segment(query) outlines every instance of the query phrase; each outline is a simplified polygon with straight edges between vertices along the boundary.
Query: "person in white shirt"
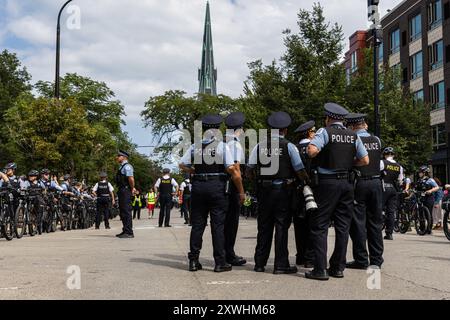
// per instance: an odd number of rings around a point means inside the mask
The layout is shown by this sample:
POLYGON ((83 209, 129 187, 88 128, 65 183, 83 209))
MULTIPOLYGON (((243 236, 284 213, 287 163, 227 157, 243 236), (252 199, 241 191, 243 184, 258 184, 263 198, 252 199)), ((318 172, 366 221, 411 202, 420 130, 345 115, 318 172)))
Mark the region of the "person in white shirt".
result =
POLYGON ((175 188, 175 194, 179 193, 178 192, 178 184, 175 179, 170 176, 170 169, 163 169, 163 176, 157 180, 154 187, 158 196, 159 201, 160 205, 159 222, 159 227, 163 227, 163 222, 165 227, 171 227, 170 223, 170 213, 172 205, 172 196, 174 195, 173 188, 175 188))

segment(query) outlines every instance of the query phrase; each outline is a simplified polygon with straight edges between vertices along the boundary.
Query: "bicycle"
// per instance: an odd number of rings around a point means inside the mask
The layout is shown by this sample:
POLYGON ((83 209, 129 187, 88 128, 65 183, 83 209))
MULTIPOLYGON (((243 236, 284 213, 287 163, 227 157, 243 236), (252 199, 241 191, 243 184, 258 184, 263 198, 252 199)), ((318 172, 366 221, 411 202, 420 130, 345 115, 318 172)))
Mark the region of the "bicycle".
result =
POLYGON ((1 234, 6 240, 10 241, 14 238, 15 230, 14 222, 15 218, 14 208, 13 203, 14 203, 14 199, 11 188, 0 188, 0 230, 1 234))
POLYGON ((428 232, 431 227, 431 214, 428 208, 424 204, 425 192, 414 190, 411 196, 411 200, 413 201, 412 208, 412 216, 411 216, 414 221, 414 223, 417 234, 422 236, 428 233, 428 232))

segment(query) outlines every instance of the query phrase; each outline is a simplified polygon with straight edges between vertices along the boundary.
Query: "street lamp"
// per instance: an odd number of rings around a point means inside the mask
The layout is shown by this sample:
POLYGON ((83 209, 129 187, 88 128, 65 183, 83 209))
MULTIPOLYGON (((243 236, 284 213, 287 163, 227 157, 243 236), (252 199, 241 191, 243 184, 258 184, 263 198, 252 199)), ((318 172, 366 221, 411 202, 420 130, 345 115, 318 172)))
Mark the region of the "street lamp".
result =
POLYGON ((374 104, 375 126, 375 135, 379 137, 381 132, 380 125, 379 102, 379 71, 378 64, 379 66, 378 55, 378 49, 380 42, 381 33, 382 31, 380 23, 380 17, 378 8, 379 0, 368 0, 368 20, 373 23, 370 27, 372 33, 373 39, 374 61, 373 59, 374 67, 374 104))
POLYGON ((60 99, 60 20, 62 13, 65 8, 72 0, 68 0, 62 7, 59 12, 58 16, 57 25, 57 30, 56 51, 56 62, 55 81, 55 93, 54 95, 56 99, 60 99))

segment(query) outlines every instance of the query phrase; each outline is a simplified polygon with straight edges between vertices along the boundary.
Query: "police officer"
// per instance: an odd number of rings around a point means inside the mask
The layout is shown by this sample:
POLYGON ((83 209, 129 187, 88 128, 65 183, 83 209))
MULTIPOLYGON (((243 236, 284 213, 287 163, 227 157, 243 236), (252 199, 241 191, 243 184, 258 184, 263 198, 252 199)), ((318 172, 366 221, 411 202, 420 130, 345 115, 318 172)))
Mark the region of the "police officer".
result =
POLYGON ((191 222, 191 194, 192 186, 191 182, 189 178, 187 178, 181 183, 180 188, 181 196, 182 200, 181 211, 185 221, 184 225, 185 224, 191 225, 190 220, 191 222))
POLYGON ((245 195, 239 170, 234 162, 228 146, 224 144, 219 129, 223 119, 218 115, 207 115, 202 118, 203 129, 208 138, 204 139, 201 143, 197 142, 190 147, 183 157, 180 163, 180 169, 192 175, 192 191, 191 200, 192 226, 190 239, 189 270, 194 272, 203 268, 198 259, 202 245, 202 238, 207 222, 208 212, 210 215, 211 227, 213 242, 215 266, 214 271, 219 272, 232 271, 232 266, 226 262, 224 226, 225 219, 228 208, 227 190, 228 172, 239 193, 241 203, 245 200, 245 195))
POLYGON ((107 180, 107 173, 102 171, 99 175, 100 177, 100 181, 96 183, 92 190, 93 193, 97 199, 97 207, 96 218, 95 229, 99 229, 102 217, 105 224, 105 229, 110 229, 109 220, 111 204, 113 207, 115 204, 114 193, 114 189, 112 185, 107 180))
POLYGON ((134 238, 134 235, 132 225, 132 213, 131 202, 132 194, 136 193, 134 175, 134 170, 132 166, 128 161, 129 157, 128 153, 124 151, 119 151, 116 160, 120 166, 118 171, 116 175, 116 183, 118 187, 118 196, 120 216, 122 221, 123 226, 123 230, 121 234, 115 235, 119 238, 134 238))
MULTIPOLYGON (((306 211, 305 203, 303 195, 301 193, 297 195, 297 210, 293 214, 293 222, 295 234, 296 248, 297 249, 296 260, 296 265, 302 265, 306 268, 312 268, 314 264, 314 252, 312 249, 310 235, 310 215, 306 211)), ((308 121, 297 128, 294 132, 300 135, 301 139, 297 146, 303 163, 304 163, 306 171, 311 178, 311 171, 313 168, 313 164, 307 153, 307 147, 315 135, 315 121, 308 121)))
MULTIPOLYGON (((5 173, 9 180, 10 186, 16 190, 20 188, 20 183, 19 178, 15 175, 17 168, 17 164, 13 162, 11 163, 9 163, 4 167, 5 173)), ((0 182, 0 186, 1 188, 3 183, 1 180, 0 182)))
MULTIPOLYGON (((234 248, 236 241, 239 223, 239 218, 241 210, 241 206, 239 192, 233 184, 230 184, 229 200, 229 204, 225 222, 225 246, 227 262, 233 266, 240 266, 245 265, 247 261, 243 257, 236 255, 234 248)), ((232 154, 235 165, 241 175, 242 175, 241 164, 245 163, 243 148, 240 141, 240 137, 243 133, 243 126, 246 118, 242 112, 233 112, 225 118, 225 122, 227 129, 225 137, 226 143, 232 154)))
POLYGON ((346 109, 335 103, 325 103, 326 127, 319 129, 308 147, 308 155, 312 158, 318 157, 319 185, 314 192, 318 206, 318 212, 312 216, 311 225, 312 242, 315 254, 315 265, 312 271, 305 274, 306 278, 318 280, 328 280, 329 276, 343 279, 346 262, 346 255, 350 226, 353 212, 354 188, 350 172, 354 166, 362 166, 370 164, 368 154, 360 138, 352 131, 346 128, 343 124, 344 119, 349 113, 346 109), (327 273, 327 235, 332 218, 334 222, 335 236, 335 246, 333 254, 330 260, 330 267, 327 273))
POLYGON ((428 209, 430 213, 430 217, 431 219, 429 224, 427 227, 427 234, 432 234, 433 218, 433 213, 432 215, 435 200, 434 193, 439 191, 439 186, 434 179, 430 177, 430 168, 426 165, 424 165, 419 168, 419 180, 417 184, 417 190, 425 193, 424 200, 424 204, 428 209))
POLYGON ((41 170, 41 177, 40 182, 44 185, 47 190, 51 190, 64 191, 64 189, 53 180, 50 179, 50 173, 51 173, 49 169, 48 169, 45 168, 41 170))
POLYGON ((382 228, 383 224, 382 205, 382 187, 380 167, 380 160, 382 155, 381 142, 379 138, 368 133, 365 114, 350 113, 346 118, 347 125, 351 129, 359 136, 369 154, 369 165, 361 167, 355 168, 358 173, 355 188, 354 212, 350 230, 350 235, 353 245, 353 255, 354 261, 347 263, 347 268, 356 269, 366 269, 369 265, 381 267, 383 261, 383 241, 382 228))
POLYGON ((256 177, 258 184, 257 194, 259 206, 259 211, 257 220, 258 228, 257 243, 255 251, 255 272, 264 272, 270 254, 274 229, 275 227, 275 253, 274 274, 291 274, 297 272, 297 267, 290 265, 288 247, 288 232, 292 219, 292 211, 291 207, 296 185, 295 180, 297 176, 302 180, 307 180, 307 175, 297 147, 286 139, 288 128, 292 122, 291 117, 286 112, 273 112, 266 121, 271 129, 279 130, 277 134, 271 133, 270 139, 260 142, 252 151, 249 158, 249 177, 256 177))
POLYGON ((398 200, 397 193, 399 190, 399 186, 403 181, 404 177, 403 172, 403 167, 394 160, 395 153, 393 147, 388 147, 383 150, 384 159, 381 162, 381 169, 383 177, 383 185, 384 189, 383 194, 383 206, 385 210, 386 219, 385 240, 393 240, 393 234, 395 221, 395 217, 398 205, 398 200))
POLYGON ((178 191, 178 184, 175 179, 170 176, 170 169, 166 168, 163 171, 163 177, 159 178, 155 184, 155 189, 157 194, 159 193, 158 197, 160 205, 159 222, 159 227, 162 227, 163 223, 165 227, 171 227, 170 222, 170 212, 173 205, 172 198, 175 190, 175 195, 178 191))

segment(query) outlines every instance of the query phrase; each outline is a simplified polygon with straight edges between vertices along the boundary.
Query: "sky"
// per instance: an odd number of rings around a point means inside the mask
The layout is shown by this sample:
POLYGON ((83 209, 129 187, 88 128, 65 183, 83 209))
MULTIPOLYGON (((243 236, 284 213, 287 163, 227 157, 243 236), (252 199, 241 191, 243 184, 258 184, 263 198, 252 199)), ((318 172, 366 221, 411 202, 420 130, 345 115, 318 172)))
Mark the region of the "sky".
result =
MULTIPOLYGON (((73 0, 62 15, 61 42, 61 74, 75 73, 105 82, 116 93, 116 97, 124 104, 127 116, 125 129, 135 143, 141 146, 154 144, 150 130, 144 129, 139 115, 149 97, 162 94, 168 90, 181 89, 191 95, 198 91, 198 69, 200 65, 206 0, 73 0)), ((218 72, 218 93, 238 97, 242 94, 243 84, 248 75, 248 63, 260 59, 267 64, 281 56, 284 51, 282 31, 287 28, 296 31, 297 12, 301 9, 311 9, 315 0, 210 0, 215 61, 218 72)), ((0 50, 7 49, 16 53, 33 77, 32 82, 40 80, 50 81, 54 80, 56 16, 65 0, 0 0, 0 50)), ((367 0, 321 0, 328 21, 342 25, 346 39, 355 31, 367 29, 367 0)), ((380 6, 382 15, 398 4, 401 0, 381 0, 380 6)), ((150 153, 150 149, 141 149, 141 153, 150 153)))

